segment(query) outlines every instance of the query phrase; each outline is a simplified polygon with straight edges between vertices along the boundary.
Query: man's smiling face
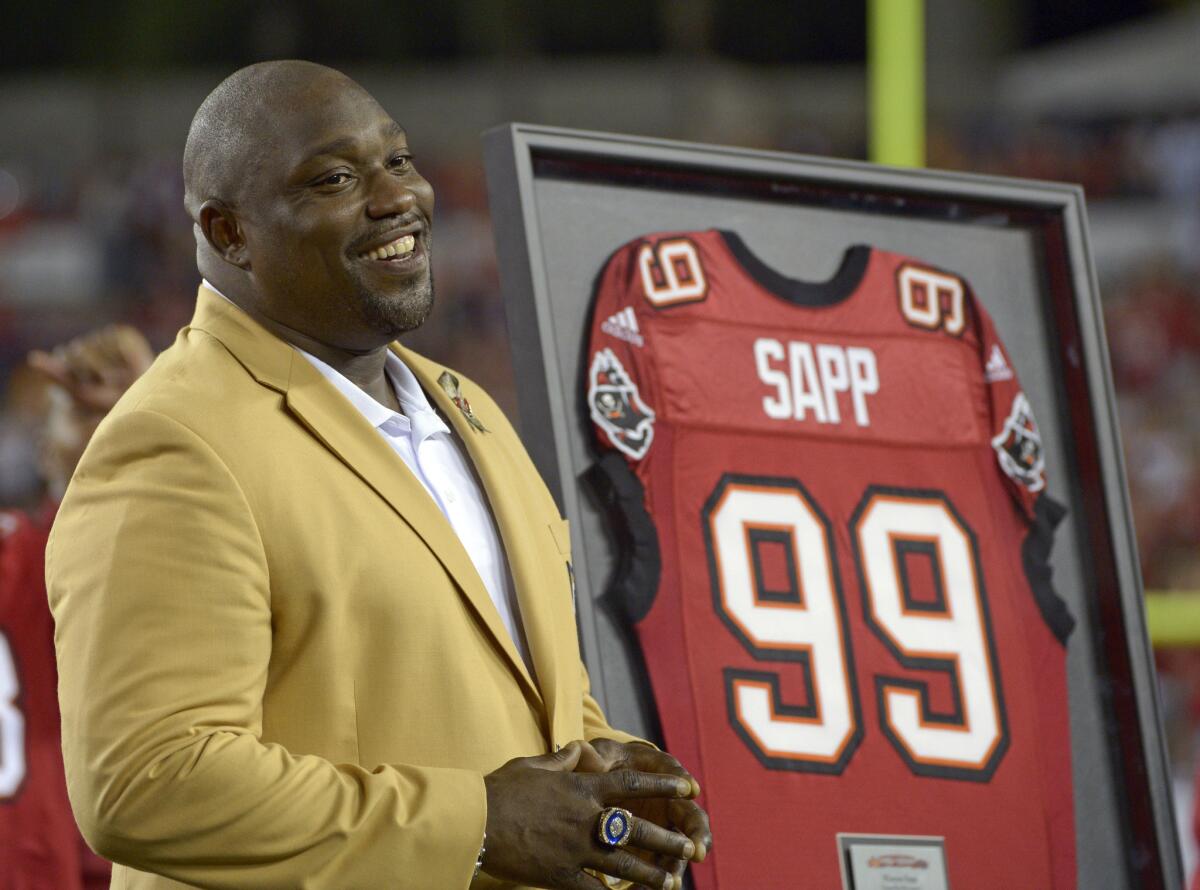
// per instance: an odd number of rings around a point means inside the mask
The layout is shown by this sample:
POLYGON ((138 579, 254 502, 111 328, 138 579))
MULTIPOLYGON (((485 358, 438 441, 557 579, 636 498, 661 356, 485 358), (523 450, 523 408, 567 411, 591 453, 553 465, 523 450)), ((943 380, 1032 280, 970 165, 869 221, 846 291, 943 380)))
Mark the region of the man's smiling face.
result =
POLYGON ((251 160, 237 213, 243 231, 259 311, 268 317, 331 346, 350 351, 368 350, 419 326, 431 310, 433 295, 430 262, 430 227, 434 201, 432 187, 415 169, 404 132, 363 88, 333 71, 302 86, 287 106, 271 115, 269 132, 262 132, 262 150, 251 160))

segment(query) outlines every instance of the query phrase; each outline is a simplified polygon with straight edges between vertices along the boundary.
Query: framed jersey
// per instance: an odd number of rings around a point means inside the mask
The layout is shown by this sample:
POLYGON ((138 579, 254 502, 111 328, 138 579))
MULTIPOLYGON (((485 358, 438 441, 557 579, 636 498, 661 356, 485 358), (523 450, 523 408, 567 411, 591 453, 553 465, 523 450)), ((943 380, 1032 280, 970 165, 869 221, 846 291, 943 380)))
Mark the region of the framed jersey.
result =
POLYGON ((1177 887, 1179 866, 1101 325, 1079 189, 1073 186, 887 169, 846 162, 515 125, 486 134, 485 154, 526 442, 573 524, 581 638, 595 689, 613 722, 661 739, 700 779, 717 840, 710 860, 690 873, 696 889, 855 886, 839 835, 875 838, 862 867, 916 868, 931 843, 951 887, 1177 887))

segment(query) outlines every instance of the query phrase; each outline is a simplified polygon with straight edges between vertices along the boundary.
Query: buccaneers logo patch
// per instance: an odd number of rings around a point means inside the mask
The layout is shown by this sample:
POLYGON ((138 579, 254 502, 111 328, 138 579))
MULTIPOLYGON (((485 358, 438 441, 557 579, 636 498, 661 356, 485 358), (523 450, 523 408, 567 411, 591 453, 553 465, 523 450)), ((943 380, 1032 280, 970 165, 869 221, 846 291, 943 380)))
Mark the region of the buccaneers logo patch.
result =
POLYGON ((1011 411, 1001 432, 991 440, 1001 467, 1006 474, 1033 492, 1041 490, 1044 486, 1044 463, 1041 439, 1030 405, 1023 392, 1018 392, 1014 399, 1011 411))
POLYGON ((588 403, 592 420, 604 431, 613 445, 623 453, 636 459, 642 459, 652 442, 655 413, 641 399, 637 388, 612 350, 602 349, 594 355, 589 374, 588 403))

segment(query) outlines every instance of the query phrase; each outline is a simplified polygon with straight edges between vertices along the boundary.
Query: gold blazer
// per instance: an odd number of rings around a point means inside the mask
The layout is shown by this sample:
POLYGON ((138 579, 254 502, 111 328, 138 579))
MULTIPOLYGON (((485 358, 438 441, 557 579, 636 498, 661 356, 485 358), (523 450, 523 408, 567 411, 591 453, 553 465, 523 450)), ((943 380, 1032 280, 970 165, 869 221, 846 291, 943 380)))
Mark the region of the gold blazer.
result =
POLYGON ((487 815, 482 776, 513 757, 540 754, 576 738, 633 738, 610 728, 591 695, 580 657, 569 573, 569 530, 510 424, 480 387, 460 376, 462 391, 487 431, 475 430, 436 382, 444 368, 393 344, 468 450, 498 522, 515 584, 534 669, 528 672, 459 539, 427 493, 377 432, 298 352, 203 286, 192 322, 103 422, 84 455, 57 516, 47 553, 48 590, 55 621, 64 752, 71 803, 86 840, 115 863, 113 888, 144 890, 181 887, 334 890, 458 890, 469 886, 487 815))

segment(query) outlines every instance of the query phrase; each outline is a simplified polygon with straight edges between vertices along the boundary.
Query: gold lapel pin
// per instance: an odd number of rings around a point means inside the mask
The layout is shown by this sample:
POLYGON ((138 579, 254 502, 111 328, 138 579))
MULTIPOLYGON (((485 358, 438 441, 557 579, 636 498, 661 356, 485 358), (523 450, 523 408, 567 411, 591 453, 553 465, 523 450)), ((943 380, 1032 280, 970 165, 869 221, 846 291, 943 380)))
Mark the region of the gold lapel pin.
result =
POLYGON ((484 426, 475 415, 466 397, 462 395, 458 378, 453 374, 444 370, 437 380, 439 385, 451 400, 460 410, 470 425, 479 432, 488 432, 484 426))

